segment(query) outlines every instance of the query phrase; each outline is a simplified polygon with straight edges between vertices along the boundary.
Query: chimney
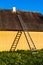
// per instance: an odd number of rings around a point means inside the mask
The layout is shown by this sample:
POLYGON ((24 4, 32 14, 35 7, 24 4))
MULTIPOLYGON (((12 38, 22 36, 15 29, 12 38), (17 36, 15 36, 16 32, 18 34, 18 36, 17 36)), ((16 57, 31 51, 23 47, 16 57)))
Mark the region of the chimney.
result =
POLYGON ((17 13, 16 12, 16 7, 13 7, 13 12, 17 13))

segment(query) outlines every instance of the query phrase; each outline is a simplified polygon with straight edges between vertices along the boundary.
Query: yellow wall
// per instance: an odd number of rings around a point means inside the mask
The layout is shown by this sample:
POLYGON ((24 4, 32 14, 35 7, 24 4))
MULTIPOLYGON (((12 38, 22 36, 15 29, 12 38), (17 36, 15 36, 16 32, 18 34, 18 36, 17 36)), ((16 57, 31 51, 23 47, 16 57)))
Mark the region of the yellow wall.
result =
MULTIPOLYGON (((0 51, 5 51, 10 50, 10 48, 17 33, 15 30, 15 32, 13 31, 0 31, 0 51)), ((31 36, 33 41, 34 41, 35 44, 37 49, 42 49, 43 47, 43 32, 29 32, 31 36)), ((22 35, 17 46, 16 50, 19 49, 19 50, 24 49, 22 50, 26 49, 25 50, 29 49, 28 45, 23 32, 22 31, 22 35)), ((31 43, 30 39, 29 42, 31 43)))

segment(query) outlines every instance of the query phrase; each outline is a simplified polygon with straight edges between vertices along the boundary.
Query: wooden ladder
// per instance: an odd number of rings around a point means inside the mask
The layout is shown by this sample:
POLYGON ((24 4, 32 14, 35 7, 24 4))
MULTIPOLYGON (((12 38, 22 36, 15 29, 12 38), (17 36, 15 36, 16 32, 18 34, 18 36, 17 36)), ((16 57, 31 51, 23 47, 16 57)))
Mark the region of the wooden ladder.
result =
MULTIPOLYGON (((24 22, 23 22, 22 18, 18 12, 18 18, 20 22, 22 28, 24 32, 25 37, 27 41, 28 45, 31 51, 32 50, 36 50, 36 47, 29 33, 30 32, 24 31, 28 29, 24 22), (32 44, 30 43, 29 42, 28 37, 30 38, 31 41, 33 46, 32 48, 30 44, 32 44), (27 33, 28 35, 28 36, 27 38, 27 33)), ((10 49, 10 51, 14 51, 16 48, 20 38, 22 33, 22 31, 18 31, 16 36, 14 40, 10 49)))

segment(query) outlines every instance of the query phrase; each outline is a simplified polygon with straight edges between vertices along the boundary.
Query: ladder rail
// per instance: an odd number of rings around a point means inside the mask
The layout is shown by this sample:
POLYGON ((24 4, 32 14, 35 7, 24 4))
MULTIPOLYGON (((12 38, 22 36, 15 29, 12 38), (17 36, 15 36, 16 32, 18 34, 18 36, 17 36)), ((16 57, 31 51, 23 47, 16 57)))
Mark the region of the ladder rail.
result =
POLYGON ((31 51, 31 46, 30 45, 27 37, 25 33, 24 31, 24 34, 27 41, 28 45, 31 51))
POLYGON ((28 31, 28 36, 29 36, 34 47, 36 50, 36 47, 28 31))

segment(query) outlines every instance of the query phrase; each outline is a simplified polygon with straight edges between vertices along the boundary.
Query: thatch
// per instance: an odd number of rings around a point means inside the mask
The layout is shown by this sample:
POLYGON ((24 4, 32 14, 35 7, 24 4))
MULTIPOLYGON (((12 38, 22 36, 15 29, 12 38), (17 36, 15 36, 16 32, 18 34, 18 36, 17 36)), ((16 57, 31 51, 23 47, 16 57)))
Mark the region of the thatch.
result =
MULTIPOLYGON (((20 22, 17 15, 19 15, 17 13, 13 13, 12 10, 0 10, 0 31, 3 30, 9 31, 7 30, 12 31, 19 31, 17 30, 22 31, 24 30, 22 28, 20 22)), ((35 12, 29 12, 19 11, 20 13, 19 16, 20 14, 22 18, 28 29, 28 31, 43 31, 43 18, 42 14, 35 12)), ((17 11, 17 12, 18 12, 18 11, 17 11)))

